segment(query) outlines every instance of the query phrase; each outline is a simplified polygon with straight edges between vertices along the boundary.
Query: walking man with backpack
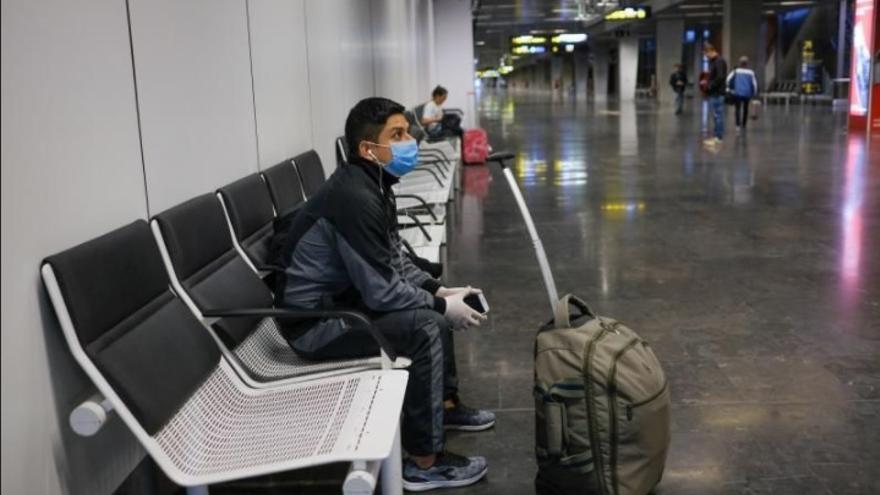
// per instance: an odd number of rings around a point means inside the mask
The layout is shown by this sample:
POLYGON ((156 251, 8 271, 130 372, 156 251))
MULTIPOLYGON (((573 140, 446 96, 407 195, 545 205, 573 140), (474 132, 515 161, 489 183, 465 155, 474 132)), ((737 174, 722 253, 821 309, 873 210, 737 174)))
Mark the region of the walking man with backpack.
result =
POLYGON ((743 55, 739 60, 739 66, 730 73, 727 77, 727 86, 731 93, 734 100, 736 119, 736 125, 737 133, 744 131, 747 125, 750 100, 756 96, 758 87, 756 77, 754 71, 749 68, 749 58, 743 55))

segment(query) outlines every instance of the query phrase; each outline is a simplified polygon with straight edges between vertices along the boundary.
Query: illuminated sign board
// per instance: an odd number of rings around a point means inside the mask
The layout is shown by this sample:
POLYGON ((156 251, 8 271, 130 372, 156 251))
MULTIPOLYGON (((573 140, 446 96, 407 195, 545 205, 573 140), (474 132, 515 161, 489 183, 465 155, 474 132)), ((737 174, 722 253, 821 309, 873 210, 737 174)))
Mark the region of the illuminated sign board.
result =
POLYGON ((553 44, 573 44, 582 43, 586 41, 588 37, 587 34, 581 33, 567 33, 565 34, 561 34, 554 36, 551 40, 553 44))
POLYGON ((642 20, 650 17, 650 7, 627 7, 609 13, 605 15, 605 21, 629 21, 642 20))
POLYGON ((867 117, 870 100, 870 85, 872 66, 872 55, 875 49, 874 45, 874 18, 875 0, 856 0, 855 4, 853 38, 850 78, 850 100, 849 118, 850 129, 866 130, 867 124, 867 117))
POLYGON ((541 54, 546 52, 546 46, 532 46, 524 45, 522 46, 517 46, 513 47, 512 52, 513 54, 518 55, 537 54, 541 54))
POLYGON ((511 45, 543 45, 547 43, 548 39, 544 36, 522 35, 522 36, 511 37, 511 45))

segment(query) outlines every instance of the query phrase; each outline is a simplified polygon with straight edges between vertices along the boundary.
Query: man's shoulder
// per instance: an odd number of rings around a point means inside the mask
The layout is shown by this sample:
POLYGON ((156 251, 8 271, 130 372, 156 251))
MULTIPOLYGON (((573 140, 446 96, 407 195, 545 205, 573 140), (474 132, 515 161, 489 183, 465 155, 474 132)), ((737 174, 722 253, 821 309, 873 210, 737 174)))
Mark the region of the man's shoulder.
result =
POLYGON ((324 216, 340 219, 344 218, 355 219, 375 215, 377 210, 381 210, 381 199, 376 189, 379 185, 371 183, 365 172, 352 165, 347 165, 335 172, 328 181, 321 192, 324 216))

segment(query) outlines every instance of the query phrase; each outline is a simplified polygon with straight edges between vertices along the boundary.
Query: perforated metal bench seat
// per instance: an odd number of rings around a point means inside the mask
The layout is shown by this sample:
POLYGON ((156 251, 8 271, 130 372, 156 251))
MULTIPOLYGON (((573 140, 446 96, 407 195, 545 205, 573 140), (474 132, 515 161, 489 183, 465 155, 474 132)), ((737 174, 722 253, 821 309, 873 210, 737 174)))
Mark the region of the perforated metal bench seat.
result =
POLYGON ((281 334, 276 322, 273 318, 264 318, 249 336, 232 351, 254 378, 263 381, 268 381, 319 374, 323 373, 344 372, 348 373, 357 370, 376 369, 381 366, 381 358, 375 357, 358 359, 326 360, 316 361, 303 358, 295 352, 281 334))
POLYGON ((73 357, 169 479, 183 486, 196 486, 334 462, 384 460, 390 486, 399 474, 398 424, 408 373, 389 369, 364 371, 259 389, 247 386, 201 323, 169 289, 169 280, 147 222, 140 220, 46 259, 41 268, 44 284, 73 357))
POLYGON ((405 371, 371 371, 301 383, 291 387, 257 390, 245 387, 223 361, 185 405, 152 440, 158 453, 153 456, 174 481, 185 486, 208 484, 328 463, 357 460, 382 460, 391 452, 407 378, 405 371))

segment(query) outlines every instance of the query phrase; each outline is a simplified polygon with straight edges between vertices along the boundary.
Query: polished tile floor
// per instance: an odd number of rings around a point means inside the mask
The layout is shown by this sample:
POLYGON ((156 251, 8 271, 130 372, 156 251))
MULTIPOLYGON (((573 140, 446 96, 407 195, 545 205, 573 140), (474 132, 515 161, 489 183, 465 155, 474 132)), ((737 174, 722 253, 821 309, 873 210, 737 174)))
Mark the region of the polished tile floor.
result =
MULTIPOLYGON (((844 120, 825 107, 773 107, 738 138, 732 128, 720 149, 704 149, 701 134, 706 124, 704 109, 695 101, 681 118, 654 103, 593 104, 536 96, 487 93, 479 98, 480 123, 489 133, 493 146, 516 153, 514 169, 545 244, 560 292, 574 292, 590 301, 600 313, 621 319, 652 343, 669 376, 673 400, 673 436, 661 494, 873 494, 880 493, 880 153, 870 154, 862 140, 847 138, 844 120)), ((497 411, 498 427, 489 433, 451 435, 450 448, 461 453, 487 455, 491 465, 488 479, 460 494, 529 494, 535 470, 533 458, 532 345, 535 330, 551 313, 527 232, 499 170, 468 166, 450 240, 449 279, 484 288, 493 310, 489 327, 458 335, 457 346, 463 396, 475 405, 497 411)))
MULTIPOLYGON (((680 118, 654 103, 592 104, 544 96, 485 93, 479 96, 480 125, 487 129, 494 147, 515 152, 514 169, 542 236, 561 292, 574 292, 591 302, 600 313, 621 319, 652 343, 671 381, 674 432, 661 494, 880 494, 880 153, 870 154, 863 141, 847 138, 843 119, 825 107, 772 107, 739 138, 731 128, 722 148, 709 150, 701 146, 706 112, 695 100, 680 118)), ((473 405, 496 410, 499 424, 491 432, 450 435, 449 448, 460 453, 486 455, 491 465, 487 481, 448 494, 531 494, 535 466, 533 458, 532 345, 535 329, 549 317, 549 305, 525 227, 499 170, 467 166, 449 237, 448 282, 483 287, 491 304, 491 321, 483 328, 456 335, 463 398, 473 405)), ((219 489, 216 493, 337 493, 341 466, 306 475, 307 484, 285 475, 219 489)))

